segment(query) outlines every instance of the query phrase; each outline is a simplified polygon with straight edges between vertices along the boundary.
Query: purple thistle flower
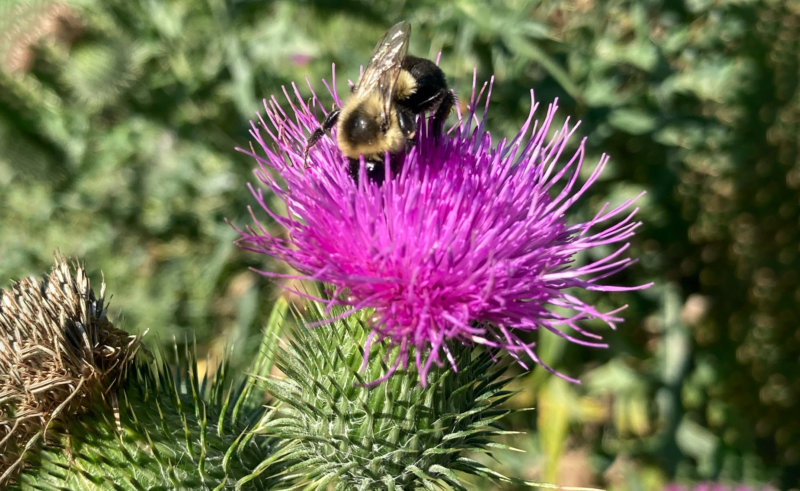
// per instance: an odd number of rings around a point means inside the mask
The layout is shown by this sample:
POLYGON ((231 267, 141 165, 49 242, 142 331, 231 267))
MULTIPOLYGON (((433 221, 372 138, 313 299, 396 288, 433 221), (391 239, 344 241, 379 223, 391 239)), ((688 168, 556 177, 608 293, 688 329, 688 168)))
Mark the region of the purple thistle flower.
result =
MULTIPOLYGON (((374 308, 365 354, 365 364, 371 343, 387 339, 399 347, 387 377, 400 366, 406 367, 413 351, 422 385, 432 364, 443 365, 443 357, 457 370, 446 342, 455 341, 505 350, 524 367, 526 356, 556 374, 537 357, 534 344, 523 338, 528 332, 545 329, 579 345, 607 347, 600 336, 581 327, 582 320, 598 319, 614 329, 620 309, 603 313, 573 295, 569 290, 624 291, 645 288, 608 285, 603 280, 636 262, 624 255, 638 225, 632 198, 615 207, 604 205, 591 220, 570 225, 564 215, 599 177, 609 159, 604 154, 584 183, 578 183, 585 152, 583 139, 573 155, 563 155, 578 125, 567 121, 559 128, 552 128, 558 101, 550 103, 542 120, 533 119, 539 107, 531 90, 532 107, 528 118, 514 139, 494 142, 475 112, 488 84, 477 93, 475 81, 467 115, 458 114, 458 123, 436 144, 430 122, 420 121, 416 144, 405 156, 401 169, 393 176, 387 164, 382 186, 368 179, 362 162, 358 184, 348 175, 348 162, 336 146, 335 135, 321 139, 304 162, 304 148, 309 134, 320 126, 315 93, 310 107, 293 84, 293 96, 283 89, 290 108, 285 110, 274 96, 265 103, 266 117, 252 123, 251 134, 264 154, 242 150, 257 160, 256 177, 287 206, 286 216, 269 207, 262 190, 249 187, 260 205, 286 232, 286 237, 272 235, 251 210, 255 225, 238 230, 240 248, 276 257, 300 272, 299 276, 260 271, 270 277, 312 279, 332 286, 329 303, 350 306, 343 316, 361 309, 374 308), (613 246, 613 253, 577 266, 574 255, 599 246, 613 246)), ((334 84, 325 84, 337 105, 342 106, 334 84)), ((484 106, 487 111, 492 87, 489 82, 484 106)))

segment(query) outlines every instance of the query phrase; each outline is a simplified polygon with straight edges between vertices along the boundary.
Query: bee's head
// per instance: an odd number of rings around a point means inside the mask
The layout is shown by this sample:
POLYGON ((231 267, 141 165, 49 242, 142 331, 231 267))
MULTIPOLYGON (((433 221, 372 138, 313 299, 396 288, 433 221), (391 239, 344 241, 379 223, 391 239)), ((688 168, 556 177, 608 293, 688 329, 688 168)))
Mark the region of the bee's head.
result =
POLYGON ((369 158, 382 159, 385 152, 396 153, 404 149, 406 140, 398 125, 396 115, 389 114, 385 115, 380 99, 376 97, 368 97, 360 100, 350 101, 343 108, 339 118, 337 139, 339 148, 346 157, 357 160, 361 154, 369 158))
POLYGON ((358 146, 373 146, 385 131, 384 125, 381 120, 381 115, 372 111, 366 104, 362 104, 346 115, 340 126, 340 130, 351 145, 358 146))

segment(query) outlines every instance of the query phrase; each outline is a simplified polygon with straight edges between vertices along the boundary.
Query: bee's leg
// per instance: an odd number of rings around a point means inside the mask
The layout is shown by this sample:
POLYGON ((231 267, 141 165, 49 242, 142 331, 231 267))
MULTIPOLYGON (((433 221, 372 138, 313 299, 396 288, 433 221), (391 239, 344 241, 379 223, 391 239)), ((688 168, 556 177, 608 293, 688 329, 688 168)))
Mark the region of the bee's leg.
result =
POLYGON ((356 185, 358 185, 359 179, 360 159, 348 158, 349 164, 349 173, 352 179, 355 181, 356 185))
POLYGON ((415 144, 414 138, 417 130, 416 121, 416 116, 410 109, 403 107, 397 107, 397 118, 399 127, 406 139, 406 147, 408 149, 415 144))
POLYGON ((307 142, 304 153, 304 161, 307 160, 309 150, 331 129, 336 125, 341 111, 340 109, 335 109, 330 112, 324 121, 321 127, 317 129, 312 133, 307 142))
POLYGON ((456 98, 452 91, 444 89, 440 94, 441 98, 435 111, 433 119, 434 125, 434 138, 437 142, 439 137, 443 134, 445 122, 456 102, 456 98))

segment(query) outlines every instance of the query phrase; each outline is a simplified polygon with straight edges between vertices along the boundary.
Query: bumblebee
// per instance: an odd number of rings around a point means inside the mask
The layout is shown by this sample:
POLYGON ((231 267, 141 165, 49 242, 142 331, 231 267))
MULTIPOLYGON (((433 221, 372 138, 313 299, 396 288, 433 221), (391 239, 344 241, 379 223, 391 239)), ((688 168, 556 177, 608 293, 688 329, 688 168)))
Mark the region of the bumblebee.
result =
POLYGON ((360 156, 364 155, 367 177, 380 184, 385 174, 385 154, 390 153, 392 171, 397 171, 397 157, 412 147, 417 129, 415 116, 432 111, 434 120, 434 137, 438 138, 442 132, 444 124, 455 102, 455 96, 448 88, 444 74, 440 68, 430 60, 407 55, 411 27, 408 22, 402 21, 390 28, 377 44, 370 59, 352 90, 345 104, 329 113, 321 127, 314 131, 307 142, 305 153, 335 126, 337 146, 350 163, 349 171, 354 180, 358 181, 360 156))

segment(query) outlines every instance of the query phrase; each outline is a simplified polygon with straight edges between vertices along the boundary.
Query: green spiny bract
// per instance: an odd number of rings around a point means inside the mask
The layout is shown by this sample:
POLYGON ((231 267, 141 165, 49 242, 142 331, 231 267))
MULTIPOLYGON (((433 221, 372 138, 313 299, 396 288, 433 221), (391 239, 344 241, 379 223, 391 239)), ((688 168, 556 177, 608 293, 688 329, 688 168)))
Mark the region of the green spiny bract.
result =
MULTIPOLYGON (((386 359, 396 355, 396 349, 384 343, 374 343, 367 367, 362 369, 363 347, 369 331, 363 322, 364 314, 315 327, 293 329, 291 345, 278 351, 275 364, 286 376, 263 378, 266 391, 278 399, 277 414, 257 427, 255 431, 288 440, 281 457, 288 467, 283 485, 323 489, 333 486, 337 489, 365 489, 464 488, 457 471, 508 480, 467 456, 473 452, 487 452, 489 447, 506 448, 491 439, 505 433, 496 422, 510 411, 499 406, 513 394, 503 388, 510 379, 502 376, 506 368, 495 363, 488 353, 460 345, 450 346, 460 371, 447 367, 431 369, 427 387, 421 386, 415 368, 398 370, 383 383, 369 384, 389 373, 386 359)), ((322 314, 305 312, 303 322, 319 320, 322 314)))
POLYGON ((58 427, 59 436, 27 458, 27 467, 14 479, 20 489, 38 488, 43 489, 223 489, 252 486, 261 489, 272 487, 269 465, 261 465, 272 452, 270 439, 243 431, 263 414, 263 408, 247 401, 253 400, 248 386, 233 388, 227 380, 225 363, 213 377, 199 379, 194 369, 195 362, 190 348, 184 361, 176 371, 156 362, 136 366, 119 396, 119 422, 110 411, 96 408, 91 414, 58 427))

